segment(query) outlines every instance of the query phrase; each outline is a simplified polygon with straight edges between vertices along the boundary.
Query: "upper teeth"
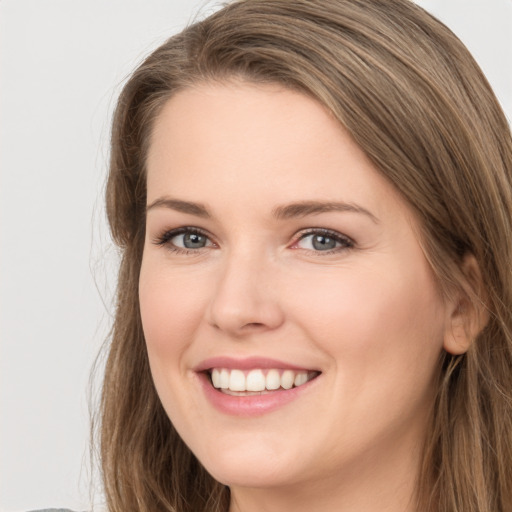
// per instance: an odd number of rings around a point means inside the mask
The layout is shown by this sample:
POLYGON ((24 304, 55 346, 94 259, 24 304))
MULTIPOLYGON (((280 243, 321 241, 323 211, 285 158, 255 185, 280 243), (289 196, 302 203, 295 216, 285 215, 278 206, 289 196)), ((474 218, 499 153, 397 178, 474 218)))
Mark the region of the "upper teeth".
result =
POLYGON ((241 392, 246 391, 253 391, 276 390, 280 388, 290 389, 294 386, 300 386, 315 376, 315 372, 271 369, 270 370, 254 369, 248 372, 237 369, 214 368, 211 372, 212 383, 215 388, 241 392))

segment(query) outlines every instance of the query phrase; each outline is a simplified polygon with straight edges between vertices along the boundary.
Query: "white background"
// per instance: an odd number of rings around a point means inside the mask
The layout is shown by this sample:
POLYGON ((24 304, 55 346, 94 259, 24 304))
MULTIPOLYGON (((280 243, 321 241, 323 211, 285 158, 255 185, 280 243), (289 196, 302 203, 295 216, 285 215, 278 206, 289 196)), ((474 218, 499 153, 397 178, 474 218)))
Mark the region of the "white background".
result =
MULTIPOLYGON (((103 189, 107 163, 110 114, 123 79, 148 52, 195 17, 198 11, 210 13, 215 2, 180 0, 0 0, 0 294, 1 351, 0 356, 0 511, 11 512, 54 506, 84 510, 90 507, 88 457, 88 378, 93 359, 108 331, 115 274, 116 254, 109 241, 103 210, 103 189)), ((483 67, 511 121, 512 117, 512 0, 424 0, 419 2, 451 27, 466 44, 483 67)))

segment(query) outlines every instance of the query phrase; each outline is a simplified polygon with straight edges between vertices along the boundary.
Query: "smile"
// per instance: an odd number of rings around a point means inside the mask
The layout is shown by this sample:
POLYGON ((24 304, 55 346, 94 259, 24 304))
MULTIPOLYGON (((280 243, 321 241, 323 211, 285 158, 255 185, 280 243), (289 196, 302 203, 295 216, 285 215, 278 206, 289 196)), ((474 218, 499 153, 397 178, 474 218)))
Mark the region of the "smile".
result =
POLYGON ((278 390, 288 390, 303 385, 317 376, 320 372, 312 371, 302 371, 275 369, 253 369, 249 371, 238 369, 214 368, 209 371, 213 387, 225 393, 240 396, 247 396, 250 394, 263 394, 278 390))
POLYGON ((193 369, 194 373, 207 401, 218 411, 224 414, 237 417, 250 417, 259 416, 279 409, 299 400, 304 396, 310 395, 318 387, 318 383, 321 379, 322 371, 280 360, 256 356, 244 358, 236 358, 219 356, 204 360, 193 369))

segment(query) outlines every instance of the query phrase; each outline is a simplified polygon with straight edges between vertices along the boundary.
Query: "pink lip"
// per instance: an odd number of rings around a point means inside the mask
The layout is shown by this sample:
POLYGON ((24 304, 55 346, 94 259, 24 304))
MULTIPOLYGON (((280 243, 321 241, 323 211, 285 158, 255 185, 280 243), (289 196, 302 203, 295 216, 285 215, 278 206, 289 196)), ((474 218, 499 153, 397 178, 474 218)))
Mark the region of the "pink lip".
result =
POLYGON ((288 369, 298 371, 307 371, 313 369, 290 364, 279 360, 259 357, 252 357, 240 359, 229 357, 215 357, 202 361, 194 370, 197 372, 202 372, 214 368, 239 369, 243 370, 260 369, 288 369))
POLYGON ((298 371, 307 371, 307 368, 294 365, 273 359, 254 357, 242 359, 235 359, 228 357, 217 357, 203 361, 194 369, 199 380, 203 391, 208 401, 220 412, 229 415, 247 417, 259 416, 280 408, 308 393, 317 383, 318 376, 303 385, 286 390, 281 389, 264 394, 241 396, 228 395, 213 387, 207 371, 212 368, 222 368, 248 370, 256 368, 265 369, 273 368, 278 369, 290 369, 298 371))

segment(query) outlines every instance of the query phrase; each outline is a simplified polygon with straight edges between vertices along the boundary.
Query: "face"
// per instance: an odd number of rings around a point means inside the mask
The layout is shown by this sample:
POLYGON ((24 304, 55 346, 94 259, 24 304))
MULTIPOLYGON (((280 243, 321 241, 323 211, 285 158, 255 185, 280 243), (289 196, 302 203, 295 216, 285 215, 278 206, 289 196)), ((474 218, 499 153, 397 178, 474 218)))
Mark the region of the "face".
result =
POLYGON ((164 408, 183 439, 214 478, 235 488, 301 485, 309 481, 338 481, 380 465, 410 471, 424 433, 449 315, 417 238, 418 228, 409 208, 339 124, 320 104, 302 94, 274 86, 233 83, 198 86, 178 93, 167 102, 154 127, 147 162, 147 229, 139 288, 142 319, 153 379, 164 408))

